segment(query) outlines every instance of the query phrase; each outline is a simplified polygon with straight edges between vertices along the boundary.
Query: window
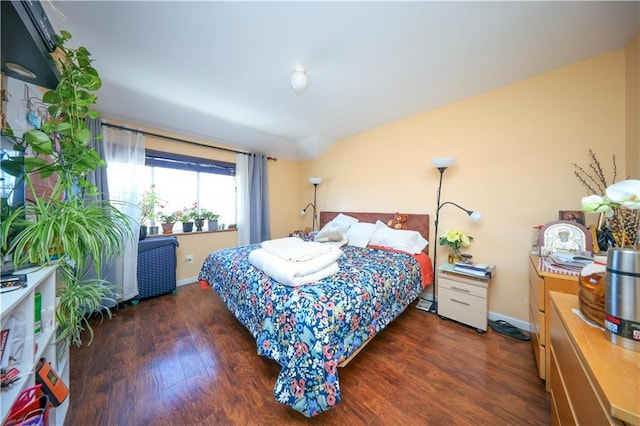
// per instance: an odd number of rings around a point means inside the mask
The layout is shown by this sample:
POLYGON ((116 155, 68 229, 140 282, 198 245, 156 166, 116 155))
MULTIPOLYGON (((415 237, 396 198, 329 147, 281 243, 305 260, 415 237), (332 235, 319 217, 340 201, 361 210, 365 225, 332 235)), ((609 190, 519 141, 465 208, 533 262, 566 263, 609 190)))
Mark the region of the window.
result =
MULTIPOLYGON (((175 154, 146 150, 146 162, 141 174, 141 187, 147 189, 154 185, 155 191, 159 198, 168 203, 161 209, 165 214, 190 207, 197 202, 200 209, 206 209, 220 215, 219 224, 236 224, 236 193, 235 164, 226 162, 198 158, 175 154)), ((176 223, 173 231, 181 231, 182 223, 176 223)))

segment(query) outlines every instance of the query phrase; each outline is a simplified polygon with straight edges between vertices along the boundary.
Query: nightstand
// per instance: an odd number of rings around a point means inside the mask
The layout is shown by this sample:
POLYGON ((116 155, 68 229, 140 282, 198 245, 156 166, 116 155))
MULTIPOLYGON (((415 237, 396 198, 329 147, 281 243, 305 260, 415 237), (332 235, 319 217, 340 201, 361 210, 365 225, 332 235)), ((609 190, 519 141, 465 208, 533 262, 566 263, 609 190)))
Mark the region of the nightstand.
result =
POLYGON ((491 279, 490 277, 479 277, 454 271, 452 264, 443 264, 438 267, 438 314, 442 317, 448 318, 456 321, 476 328, 477 332, 484 333, 487 329, 488 291, 488 285, 491 279))

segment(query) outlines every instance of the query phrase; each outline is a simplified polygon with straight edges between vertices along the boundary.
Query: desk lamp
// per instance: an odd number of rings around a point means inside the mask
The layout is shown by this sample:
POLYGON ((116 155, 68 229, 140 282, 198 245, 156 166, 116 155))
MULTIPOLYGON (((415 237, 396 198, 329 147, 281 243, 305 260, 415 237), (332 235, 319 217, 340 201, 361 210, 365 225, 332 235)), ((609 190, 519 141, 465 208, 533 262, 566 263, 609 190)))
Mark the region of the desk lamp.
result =
POLYGON ((314 199, 312 203, 307 204, 301 211, 301 215, 305 215, 307 210, 310 206, 313 208, 312 231, 315 231, 318 225, 318 220, 316 207, 317 187, 322 181, 322 178, 318 177, 310 177, 309 181, 314 187, 314 199))

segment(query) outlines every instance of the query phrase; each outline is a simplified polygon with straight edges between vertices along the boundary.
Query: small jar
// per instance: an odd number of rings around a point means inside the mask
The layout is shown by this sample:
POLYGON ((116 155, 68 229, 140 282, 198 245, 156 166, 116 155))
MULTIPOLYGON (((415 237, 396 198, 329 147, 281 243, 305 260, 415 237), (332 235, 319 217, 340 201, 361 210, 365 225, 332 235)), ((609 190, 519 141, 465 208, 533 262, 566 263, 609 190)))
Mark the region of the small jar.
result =
POLYGON ((605 306, 606 274, 606 266, 602 264, 594 263, 584 267, 581 272, 579 278, 579 307, 580 311, 584 317, 604 328, 605 306))

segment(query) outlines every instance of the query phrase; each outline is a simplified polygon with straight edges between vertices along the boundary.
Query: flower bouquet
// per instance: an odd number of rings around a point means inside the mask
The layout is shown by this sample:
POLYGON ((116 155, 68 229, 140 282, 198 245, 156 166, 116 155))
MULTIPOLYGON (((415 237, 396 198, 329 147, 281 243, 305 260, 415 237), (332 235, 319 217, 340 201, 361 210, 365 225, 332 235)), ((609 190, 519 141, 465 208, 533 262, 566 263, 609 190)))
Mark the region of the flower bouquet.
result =
POLYGON ((468 247, 473 240, 473 237, 464 233, 458 229, 450 229, 440 238, 439 242, 441 246, 445 245, 449 246, 451 250, 451 254, 449 256, 449 263, 454 263, 461 259, 461 248, 468 247))

